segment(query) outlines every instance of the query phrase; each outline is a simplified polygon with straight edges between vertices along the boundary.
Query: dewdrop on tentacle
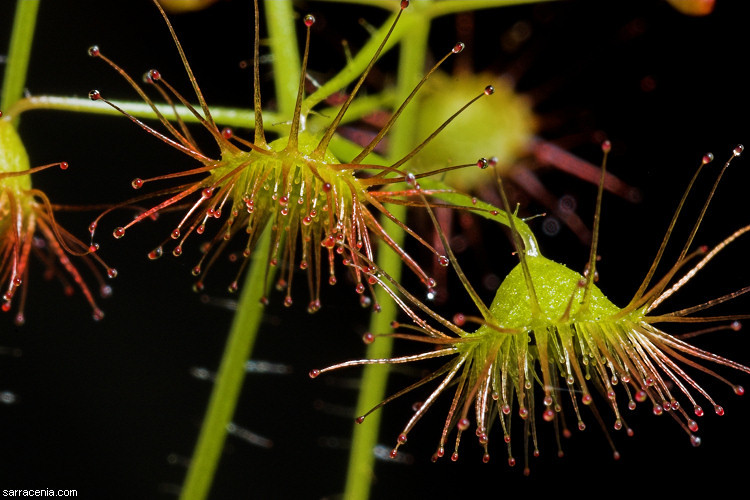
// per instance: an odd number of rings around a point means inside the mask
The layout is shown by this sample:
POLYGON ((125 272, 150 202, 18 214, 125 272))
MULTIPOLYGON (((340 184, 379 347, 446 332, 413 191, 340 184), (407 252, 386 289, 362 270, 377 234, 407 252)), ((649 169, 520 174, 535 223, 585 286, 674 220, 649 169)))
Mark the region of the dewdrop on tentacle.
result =
MULTIPOLYGON (((659 323, 713 324, 696 331, 694 335, 720 330, 737 330, 748 315, 702 315, 698 314, 749 292, 750 286, 690 307, 667 313, 653 312, 686 284, 730 244, 750 230, 750 225, 742 227, 711 248, 702 246, 692 250, 694 240, 720 180, 733 159, 741 154, 743 146, 737 146, 717 177, 699 215, 675 263, 657 281, 656 274, 686 199, 704 166, 712 160, 712 155, 705 155, 680 202, 652 264, 630 302, 623 308, 612 303, 593 281, 596 269, 603 184, 600 180, 586 276, 542 256, 535 239, 526 223, 512 215, 501 183, 505 219, 519 262, 505 278, 490 305, 484 304, 464 274, 445 239, 429 204, 426 208, 441 237, 457 275, 480 313, 476 316, 460 312, 451 321, 436 313, 382 271, 377 271, 378 281, 415 324, 397 326, 400 330, 387 336, 428 344, 431 348, 422 353, 387 359, 354 360, 309 372, 312 377, 340 368, 371 364, 401 364, 436 358, 448 358, 440 368, 383 401, 356 421, 364 424, 366 415, 396 398, 429 383, 437 385, 416 410, 398 436, 392 454, 407 442, 408 434, 442 394, 453 394, 448 413, 433 460, 445 456, 449 435, 455 431, 455 445, 450 458, 457 461, 462 434, 473 426, 486 462, 490 460, 490 428, 501 428, 509 465, 516 465, 510 422, 521 420, 521 446, 526 450, 524 473, 529 473, 529 448, 534 456, 539 455, 538 436, 548 422, 555 434, 569 436, 564 407, 572 411, 574 427, 583 432, 592 418, 602 426, 615 458, 619 458, 610 430, 634 434, 625 419, 624 411, 646 406, 653 415, 670 415, 686 433, 694 447, 700 444, 698 420, 704 415, 706 404, 719 416, 725 412, 703 386, 698 376, 724 382, 739 396, 746 391, 715 370, 724 367, 750 374, 750 368, 690 344, 691 334, 672 335, 657 327, 659 323)), ((604 143, 603 173, 610 144, 604 143)), ((369 334, 366 341, 377 341, 378 335, 369 334)))
POLYGON ((32 259, 32 254, 47 266, 45 276, 56 277, 63 283, 65 295, 72 295, 77 288, 81 292, 91 307, 93 318, 98 321, 105 315, 98 305, 93 292, 74 263, 73 257, 79 258, 93 274, 99 285, 100 295, 105 296, 111 295, 111 288, 105 282, 104 273, 110 278, 116 277, 116 270, 106 265, 95 253, 97 248, 86 245, 56 222, 54 212, 66 208, 53 205, 43 191, 32 187, 31 174, 54 167, 64 170, 68 168, 67 161, 31 168, 26 150, 10 119, 13 112, 12 108, 6 117, 0 113, 0 256, 0 310, 7 312, 15 308, 15 322, 20 325, 25 322, 24 310, 27 298, 27 284, 30 268, 37 259, 32 259))
MULTIPOLYGON (((320 282, 337 283, 333 259, 338 253, 352 272, 356 291, 363 294, 371 284, 365 280, 360 254, 373 261, 373 236, 384 240, 429 289, 435 283, 411 257, 392 240, 378 221, 378 212, 389 218, 427 247, 438 258, 439 254, 405 225, 390 214, 384 202, 414 205, 410 190, 390 191, 385 187, 405 182, 407 174, 399 169, 446 126, 440 127, 412 152, 387 167, 362 163, 391 128, 395 120, 427 78, 450 55, 460 52, 459 43, 432 69, 373 140, 349 163, 341 164, 327 148, 348 108, 385 45, 386 37, 329 126, 318 135, 305 131, 306 116, 302 116, 303 93, 313 16, 305 16, 306 37, 300 82, 288 135, 268 143, 265 137, 260 93, 258 8, 256 3, 254 58, 254 90, 255 130, 252 142, 217 127, 172 27, 163 11, 159 9, 171 33, 199 104, 195 108, 167 82, 162 74, 153 70, 146 75, 146 84, 155 88, 174 112, 178 103, 188 109, 213 138, 219 151, 219 155, 208 155, 201 150, 179 117, 174 124, 139 84, 95 46, 89 49, 89 54, 104 61, 122 76, 155 113, 166 132, 160 132, 124 112, 135 123, 151 134, 197 161, 198 167, 152 178, 136 178, 131 185, 139 190, 154 182, 185 178, 182 184, 139 196, 120 206, 133 205, 158 196, 163 200, 136 216, 131 222, 114 230, 114 236, 121 239, 134 224, 180 204, 189 207, 169 237, 149 253, 149 257, 157 258, 167 251, 164 247, 171 242, 173 255, 181 255, 188 238, 195 234, 207 234, 210 225, 220 226, 203 249, 203 256, 192 269, 199 278, 195 289, 202 290, 205 275, 235 236, 247 239, 239 261, 239 272, 228 288, 234 291, 264 228, 271 225, 271 244, 269 254, 265 257, 268 267, 281 266, 279 285, 285 292, 284 304, 292 304, 291 290, 296 268, 306 271, 310 300, 309 311, 320 308, 320 282)), ((120 109, 94 89, 89 97, 120 109)), ((108 210, 92 224, 92 239, 99 220, 108 210)), ((409 3, 401 2, 401 12, 409 3)))

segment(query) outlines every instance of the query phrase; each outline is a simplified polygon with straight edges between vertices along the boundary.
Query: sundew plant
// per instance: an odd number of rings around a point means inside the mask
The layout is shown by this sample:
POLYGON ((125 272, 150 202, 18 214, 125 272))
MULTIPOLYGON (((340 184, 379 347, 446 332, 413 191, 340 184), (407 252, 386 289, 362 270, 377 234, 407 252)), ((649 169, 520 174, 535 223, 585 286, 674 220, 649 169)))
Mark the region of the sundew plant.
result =
MULTIPOLYGON (((28 156, 28 168, 48 166, 25 176, 0 176, 0 186, 12 185, 12 197, 0 198, 1 294, 14 287, 12 308, 0 315, 0 489, 76 489, 81 498, 413 498, 599 491, 603 494, 653 485, 675 494, 691 492, 701 483, 729 489, 742 483, 744 465, 737 452, 746 446, 747 401, 726 385, 700 373, 695 377, 724 411, 719 417, 705 401, 696 448, 669 415, 655 416, 645 404, 632 413, 623 399, 620 408, 633 436, 614 429, 605 403, 598 401, 604 425, 588 412, 585 431, 577 431, 575 413, 566 409, 570 437, 536 414, 540 456, 531 458, 528 478, 521 463, 509 468, 499 420, 491 423, 489 463, 474 434, 474 410, 456 462, 450 460, 455 433, 448 436, 446 459, 432 463, 451 397, 438 399, 391 458, 398 435, 430 391, 412 391, 355 423, 355 418, 444 363, 357 367, 308 378, 308 371, 348 360, 416 354, 427 349, 383 336, 365 346, 362 335, 392 333, 391 320, 408 325, 410 320, 368 275, 369 255, 354 232, 331 252, 337 284, 330 287, 326 224, 310 237, 309 264, 319 250, 322 266, 311 275, 300 267, 303 245, 290 257, 281 242, 276 268, 242 259, 247 243, 257 237, 256 254, 263 254, 263 236, 244 225, 225 246, 221 237, 233 196, 222 190, 233 167, 211 173, 185 146, 215 161, 231 142, 243 152, 265 147, 255 133, 254 88, 258 88, 267 143, 288 136, 295 123, 317 135, 298 148, 309 154, 355 86, 401 9, 400 1, 259 1, 258 58, 254 57, 255 19, 253 1, 221 0, 193 12, 166 12, 180 46, 151 0, 124 3, 23 1, 0 4, 0 76, 17 85, 2 88, 3 126, 14 128, 28 156), (33 188, 38 224, 28 243, 28 261, 9 221, 19 220, 16 200, 33 188), (169 89, 162 95, 140 77, 153 68, 205 119, 207 107, 220 135, 212 135, 169 89), (11 33, 16 12, 24 12, 18 51, 29 53, 28 70, 11 62, 11 33), (165 126, 129 82, 90 49, 93 45, 141 86, 169 125, 165 126), (102 101, 88 98, 92 89, 131 116, 183 145, 174 148, 102 101), (165 204, 115 238, 118 227, 189 188, 195 196, 165 204), (203 281, 192 274, 203 254, 211 269, 203 281), (294 118, 300 80, 304 82, 300 120, 294 118), (175 103, 190 135, 182 129, 164 95, 175 103), (301 78, 306 42, 306 24, 310 24, 305 78, 301 78), (213 206, 195 204, 207 187, 213 206), (222 217, 214 216, 221 196, 227 195, 222 217), (321 308, 312 315, 307 310, 319 293, 321 308), (160 260, 147 256, 166 240, 160 260), (189 229, 179 258, 171 254, 189 229), (620 458, 614 461, 608 439, 614 442, 620 458), (199 176, 174 177, 200 167, 199 176), (199 90, 191 84, 181 49, 199 90), (23 280, 13 280, 21 264, 23 280)), ((404 227, 382 221, 385 232, 404 248, 395 252, 371 231, 374 263, 445 318, 475 311, 452 267, 445 267, 434 293, 449 286, 449 301, 430 301, 430 275, 446 253, 422 204, 453 204, 450 246, 480 299, 489 304, 502 280, 518 262, 501 204, 489 209, 481 200, 435 192, 443 175, 411 179, 406 158, 426 137, 415 130, 414 117, 425 114, 417 92, 367 161, 353 160, 387 122, 431 67, 461 41, 467 45, 440 66, 444 75, 506 74, 519 94, 533 102, 538 137, 595 166, 602 163, 601 141, 611 141, 606 170, 643 193, 640 203, 603 192, 596 267, 602 292, 619 305, 627 304, 647 272, 687 184, 706 152, 714 154, 684 207, 663 262, 675 262, 719 170, 738 143, 748 144, 741 65, 746 7, 721 1, 709 15, 692 16, 664 2, 532 2, 412 0, 330 139, 330 152, 362 178, 378 175, 377 166, 398 166, 379 175, 396 179, 373 188, 404 227)), ((589 248, 576 232, 543 213, 550 209, 506 179, 509 198, 534 235, 543 255, 580 273, 587 263, 589 248)), ((669 302, 676 311, 750 286, 746 234, 727 247, 669 302)), ((734 158, 714 195, 692 245, 712 247, 750 221, 744 199, 747 158, 734 158)), ((597 186, 520 152, 514 164, 528 169, 590 229, 594 225, 597 186)), ((477 171, 476 146, 450 145, 469 128, 487 159, 497 154, 484 124, 455 121, 434 138, 451 156, 428 170, 458 165, 477 171)), ((746 365, 750 362, 746 329, 725 328, 685 339, 693 345, 746 365)), ((743 296, 705 313, 747 315, 749 301, 743 296)), ((484 90, 492 81, 478 83, 471 109, 498 104, 484 90)), ((309 181, 323 194, 342 187, 321 174, 309 181)), ((710 366, 734 384, 749 386, 747 375, 710 366)), ((668 325, 668 333, 689 334, 701 325, 668 325)), ((557 388, 569 401, 584 384, 557 388)), ((516 459, 523 460, 523 438, 513 443, 516 459)), ((524 431, 521 420, 512 421, 513 433, 524 431)), ((490 167, 487 187, 497 193, 490 167)), ((374 221, 383 213, 369 202, 374 221)))

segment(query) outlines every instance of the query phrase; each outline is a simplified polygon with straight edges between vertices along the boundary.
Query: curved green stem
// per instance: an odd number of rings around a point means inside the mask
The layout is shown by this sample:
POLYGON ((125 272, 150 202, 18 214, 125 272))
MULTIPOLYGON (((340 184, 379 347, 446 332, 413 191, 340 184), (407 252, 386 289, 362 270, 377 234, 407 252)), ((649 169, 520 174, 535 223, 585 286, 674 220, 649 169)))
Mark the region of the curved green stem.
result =
POLYGON ((445 202, 450 206, 457 209, 464 209, 473 213, 511 228, 511 220, 523 243, 526 255, 535 256, 540 255, 539 248, 535 235, 524 219, 518 218, 515 214, 509 213, 502 209, 483 201, 458 192, 443 182, 428 178, 420 180, 421 188, 432 190, 431 197, 445 202))
MULTIPOLYGON (((380 420, 380 412, 374 412, 361 424, 355 424, 344 498, 351 500, 367 499, 370 493, 371 483, 374 473, 374 455, 373 450, 377 440, 380 420)), ((400 46, 397 95, 404 99, 420 80, 425 63, 429 30, 429 23, 413 21, 420 19, 416 12, 406 11, 403 20, 410 29, 403 34, 403 42, 400 46)), ((369 365, 364 369, 357 406, 357 415, 362 415, 385 398, 388 368, 382 365, 369 365)), ((407 108, 393 129, 390 155, 393 159, 403 157, 413 148, 416 123, 414 110, 407 108)), ((382 308, 380 313, 372 315, 370 331, 378 333, 387 331, 399 312, 398 308, 382 289, 377 289, 376 297, 382 308)), ((400 280, 402 264, 399 256, 389 249, 382 248, 378 254, 377 265, 396 280, 400 280)), ((382 337, 368 346, 366 357, 370 359, 391 357, 392 339, 382 337)), ((382 225, 397 244, 402 245, 404 238, 404 232, 391 221, 385 220, 382 225)), ((388 206, 391 213, 400 220, 406 220, 406 206, 388 206)))
POLYGON ((27 72, 39 5, 39 0, 18 0, 15 13, 10 44, 2 87, 0 91, 0 110, 7 110, 11 105, 22 97, 25 85, 27 72))

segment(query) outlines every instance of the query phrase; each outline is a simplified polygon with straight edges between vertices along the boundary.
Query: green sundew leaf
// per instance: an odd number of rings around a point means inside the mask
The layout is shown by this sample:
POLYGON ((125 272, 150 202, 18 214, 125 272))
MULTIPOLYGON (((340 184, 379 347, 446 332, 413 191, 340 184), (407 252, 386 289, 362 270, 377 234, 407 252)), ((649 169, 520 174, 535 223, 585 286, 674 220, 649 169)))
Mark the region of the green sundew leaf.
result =
MULTIPOLYGON (((571 307, 569 314, 577 321, 604 321, 622 310, 611 302, 596 285, 592 286, 587 308, 582 308, 583 298, 583 289, 579 284, 585 277, 564 265, 543 257, 532 257, 527 260, 540 308, 547 321, 554 324, 557 318, 563 317, 567 307, 571 307), (576 300, 571 300, 572 295, 576 300)), ((507 275, 498 289, 490 307, 493 315, 503 327, 520 329, 530 328, 534 320, 533 311, 529 306, 528 286, 520 263, 507 275)))
MULTIPOLYGON (((10 121, 4 120, 0 120, 0 180, 2 183, 2 189, 6 190, 10 190, 17 193, 31 189, 31 180, 30 175, 9 175, 13 173, 27 171, 30 167, 29 158, 25 148, 15 128, 10 121)), ((6 220, 3 220, 3 224, 6 224, 6 220)))

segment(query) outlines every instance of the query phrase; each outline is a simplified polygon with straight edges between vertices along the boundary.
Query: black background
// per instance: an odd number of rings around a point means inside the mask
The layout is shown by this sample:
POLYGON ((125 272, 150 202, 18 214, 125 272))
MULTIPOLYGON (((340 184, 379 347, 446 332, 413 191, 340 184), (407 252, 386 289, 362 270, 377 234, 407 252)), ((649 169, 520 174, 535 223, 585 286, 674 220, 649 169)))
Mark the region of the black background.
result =
MULTIPOLYGON (((93 322, 81 297, 64 298, 58 284, 32 272, 26 325, 18 328, 7 315, 0 318, 0 345, 20 351, 21 355, 0 354, 0 389, 15 394, 15 403, 0 405, 0 488, 76 488, 81 498, 170 498, 181 483, 211 388, 210 383, 191 376, 191 367, 216 370, 232 315, 231 303, 219 272, 203 298, 190 291, 196 250, 181 258, 150 262, 145 254, 169 232, 174 220, 142 224, 118 242, 106 236, 128 216, 116 213, 100 233, 101 255, 120 270, 102 322, 93 322)), ((561 123, 543 134, 552 139, 602 132, 613 141, 610 170, 643 191, 643 202, 634 205, 611 196, 605 199, 600 248, 600 286, 616 303, 626 303, 649 264, 680 196, 702 154, 712 150, 720 165, 738 142, 748 141, 745 64, 747 9, 742 2, 719 1, 716 11, 707 18, 687 18, 662 1, 565 2, 482 11, 477 17, 473 56, 477 69, 510 67, 520 60, 531 62, 518 87, 522 91, 546 90, 538 110, 561 123), (533 28, 529 42, 510 55, 497 48, 500 36, 520 20, 533 28)), ((415 498, 539 493, 634 494, 645 490, 664 495, 693 494, 700 484, 722 493, 744 484, 748 404, 724 385, 710 381, 704 384, 727 411, 722 418, 707 412, 701 423, 702 447, 692 448, 687 437, 668 416, 654 417, 646 407, 628 417, 636 437, 612 433, 622 457, 617 463, 596 423, 564 442, 565 458, 558 460, 552 433, 542 424, 541 452, 528 478, 506 465, 499 435, 493 435, 493 462, 482 465, 480 449, 467 435, 460 462, 431 462, 447 402, 415 428, 402 452, 413 463, 378 462, 372 498, 415 498)), ((274 441, 273 447, 264 449, 230 436, 211 498, 337 498, 343 492, 356 369, 312 381, 306 376, 310 368, 362 356, 361 334, 367 329, 367 315, 348 286, 325 291, 323 311, 310 318, 303 310, 305 292, 289 311, 274 295, 253 358, 287 366, 290 374, 249 374, 234 422, 274 441)), ((124 82, 100 62, 87 58, 86 48, 95 43, 135 76, 154 66, 189 91, 167 31, 151 2, 44 1, 41 6, 28 83, 30 93, 84 96, 95 87, 113 99, 136 99, 124 82)), ((59 203, 100 203, 129 196, 129 180, 187 160, 121 118, 36 111, 23 115, 20 130, 34 165, 66 160, 72 168, 39 174, 33 181, 59 203)), ((203 12, 171 17, 210 105, 251 106, 251 74, 238 63, 251 57, 251 8, 246 1, 226 0, 203 12)), ((316 2, 295 4, 299 13, 313 12, 322 22, 315 26, 310 66, 322 80, 344 64, 339 41, 346 36, 356 50, 366 36, 356 20, 361 17, 378 27, 387 16, 384 10, 316 2)), ((710 245, 747 222, 746 159, 739 160, 719 190, 696 242, 710 245)), ((674 301, 675 310, 748 285, 747 241, 728 250, 674 301)), ((595 187, 551 170, 539 173, 553 193, 575 195, 582 219, 591 220, 595 187)), ((539 236, 545 254, 580 270, 588 251, 565 228, 557 236, 539 236)), ((470 272, 503 274, 513 263, 504 235, 483 234, 487 259, 475 259, 470 272)), ((720 333, 696 342, 742 363, 750 363, 745 333, 720 333)), ((413 397, 386 406, 380 441, 389 448, 408 417, 413 397)), ((439 55, 454 43, 454 18, 435 20, 431 42, 439 55)), ((60 217, 68 229, 84 238, 91 215, 60 217)), ((574 152, 597 164, 601 155, 591 139, 572 146, 574 152)), ((9 33, 13 7, 10 1, 0 4, 0 33, 9 33)), ((386 74, 393 69, 396 56, 391 53, 378 67, 386 74)), ((393 377, 393 389, 406 385, 414 373, 393 377)), ((747 312, 747 301, 738 300, 728 311, 747 312)), ((701 203, 696 195, 686 217, 695 217, 701 203)), ((457 299, 444 308, 447 315, 465 306, 457 299)), ((731 380, 748 385, 747 376, 728 373, 731 380)), ((269 96, 272 75, 265 73, 265 95, 269 96)), ((710 180, 698 187, 705 194, 710 180)), ((527 213, 542 211, 530 204, 527 213)))

